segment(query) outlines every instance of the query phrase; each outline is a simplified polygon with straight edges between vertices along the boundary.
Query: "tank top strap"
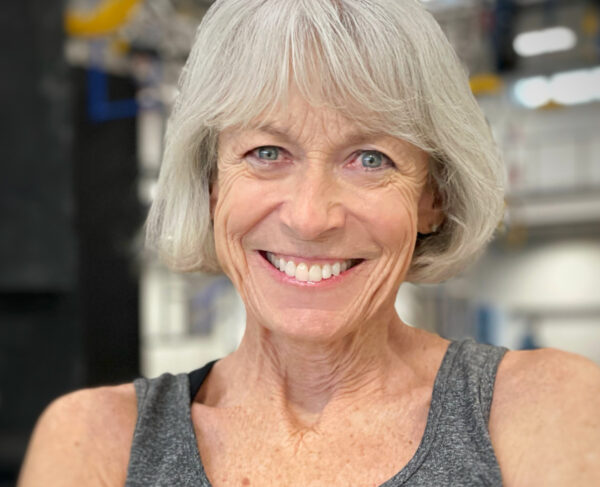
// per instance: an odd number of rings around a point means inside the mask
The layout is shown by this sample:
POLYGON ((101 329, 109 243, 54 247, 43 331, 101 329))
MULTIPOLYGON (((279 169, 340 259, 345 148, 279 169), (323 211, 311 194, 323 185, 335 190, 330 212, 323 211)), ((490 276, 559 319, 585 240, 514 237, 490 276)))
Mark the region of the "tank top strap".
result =
POLYGON ((440 367, 434 384, 428 422, 422 442, 422 449, 414 458, 416 465, 403 471, 405 475, 396 485, 415 487, 423 487, 433 485, 472 486, 502 486, 502 477, 489 434, 488 423, 497 368, 507 349, 478 343, 471 339, 461 340, 450 344, 440 367))
POLYGON ((167 373, 153 379, 139 378, 134 381, 138 407, 138 416, 131 451, 125 487, 188 485, 206 486, 205 476, 198 452, 196 438, 191 418, 189 380, 188 374, 171 375, 167 373))
POLYGON ((445 383, 439 384, 448 394, 452 394, 456 400, 458 395, 463 394, 463 400, 446 402, 447 413, 453 409, 460 409, 468 398, 473 407, 477 408, 487 428, 491 406, 496 376, 498 367, 507 350, 507 348, 479 343, 470 338, 458 342, 454 342, 455 347, 453 357, 442 364, 440 375, 447 369, 445 383))

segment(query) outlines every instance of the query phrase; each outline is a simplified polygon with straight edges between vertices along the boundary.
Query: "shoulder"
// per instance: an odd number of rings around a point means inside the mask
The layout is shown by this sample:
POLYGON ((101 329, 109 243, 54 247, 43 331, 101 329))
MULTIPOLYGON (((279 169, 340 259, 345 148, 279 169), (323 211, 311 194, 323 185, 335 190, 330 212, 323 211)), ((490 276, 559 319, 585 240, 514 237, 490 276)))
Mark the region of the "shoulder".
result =
POLYGON ((489 425, 490 433, 506 485, 600 485, 600 419, 598 412, 600 405, 600 368, 589 360, 577 355, 552 349, 543 349, 532 351, 507 352, 498 369, 489 425))
POLYGON ((124 385, 78 390, 54 400, 41 415, 35 427, 23 465, 19 482, 20 487, 39 485, 51 486, 56 485, 67 486, 74 485, 123 485, 125 481, 130 449, 137 416, 137 403, 133 383, 124 385))
POLYGON ((493 406, 506 406, 517 405, 521 406, 534 405, 542 409, 546 406, 552 406, 551 410, 556 411, 559 405, 555 401, 560 398, 562 402, 578 402, 581 407, 586 407, 590 400, 589 407, 595 409, 600 398, 600 367, 588 359, 578 355, 554 349, 540 349, 529 351, 508 351, 499 365, 494 393, 494 401, 493 406))

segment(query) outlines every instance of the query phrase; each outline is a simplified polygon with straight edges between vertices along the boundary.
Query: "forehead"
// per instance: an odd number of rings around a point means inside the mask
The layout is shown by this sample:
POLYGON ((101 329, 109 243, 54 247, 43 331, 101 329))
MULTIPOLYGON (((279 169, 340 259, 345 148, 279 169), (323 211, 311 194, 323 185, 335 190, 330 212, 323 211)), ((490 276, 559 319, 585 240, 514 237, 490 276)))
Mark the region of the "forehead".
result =
POLYGON ((266 134, 278 139, 294 143, 327 142, 331 144, 357 144, 369 141, 386 139, 390 142, 407 143, 382 131, 369 123, 368 117, 362 117, 358 115, 349 116, 341 111, 325 105, 317 106, 312 105, 296 93, 287 100, 245 124, 229 127, 222 130, 219 138, 221 142, 232 141, 258 134, 266 134))

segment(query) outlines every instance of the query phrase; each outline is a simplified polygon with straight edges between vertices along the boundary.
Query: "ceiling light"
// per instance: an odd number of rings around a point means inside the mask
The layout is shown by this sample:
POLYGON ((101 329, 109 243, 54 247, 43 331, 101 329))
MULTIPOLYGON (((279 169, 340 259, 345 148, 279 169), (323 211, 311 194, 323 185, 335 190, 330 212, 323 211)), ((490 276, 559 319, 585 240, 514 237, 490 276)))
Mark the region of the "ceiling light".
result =
POLYGON ((541 76, 523 79, 516 82, 513 88, 514 96, 520 104, 528 108, 537 108, 552 102, 563 105, 572 105, 600 101, 600 67, 586 69, 557 73, 549 77, 541 76))
POLYGON ((551 96, 554 101, 560 104, 569 105, 585 103, 593 101, 598 98, 600 85, 594 83, 594 78, 592 70, 578 70, 554 75, 551 80, 551 96))
POLYGON ((568 50, 573 48, 577 42, 577 37, 573 30, 566 27, 553 27, 537 31, 533 31, 522 33, 516 36, 513 42, 514 51, 521 56, 526 57, 568 50))
POLYGON ((515 82, 514 93, 520 104, 528 108, 537 108, 548 103, 551 99, 549 81, 546 77, 542 76, 524 79, 515 82))

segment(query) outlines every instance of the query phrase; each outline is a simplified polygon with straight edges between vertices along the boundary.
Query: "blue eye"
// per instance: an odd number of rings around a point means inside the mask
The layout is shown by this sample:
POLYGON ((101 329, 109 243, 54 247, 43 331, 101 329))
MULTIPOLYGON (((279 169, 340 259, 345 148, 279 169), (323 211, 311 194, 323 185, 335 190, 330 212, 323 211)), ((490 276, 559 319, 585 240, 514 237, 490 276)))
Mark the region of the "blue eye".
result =
POLYGON ((364 151, 361 156, 361 162, 363 167, 370 169, 377 169, 384 165, 385 160, 385 156, 381 153, 377 151, 364 151))
POLYGON ((273 161, 277 160, 279 157, 279 148, 272 146, 264 146, 256 149, 257 158, 273 161))

